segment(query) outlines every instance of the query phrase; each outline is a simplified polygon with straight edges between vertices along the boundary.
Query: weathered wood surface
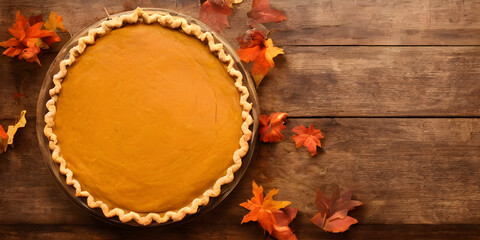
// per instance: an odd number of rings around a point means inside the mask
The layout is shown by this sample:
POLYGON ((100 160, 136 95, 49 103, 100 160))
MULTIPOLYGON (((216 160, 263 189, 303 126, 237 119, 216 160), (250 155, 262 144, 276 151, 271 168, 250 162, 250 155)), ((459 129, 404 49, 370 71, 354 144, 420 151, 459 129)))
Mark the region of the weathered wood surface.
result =
POLYGON ((277 67, 271 71, 258 90, 262 109, 268 112, 279 111, 286 111, 292 116, 411 116, 480 116, 480 47, 324 47, 309 47, 285 47, 286 54, 277 61, 277 67))
MULTIPOLYGON (((289 113, 285 141, 277 144, 261 144, 258 153, 243 179, 229 197, 211 212, 191 222, 173 229, 161 230, 127 230, 114 228, 92 219, 73 204, 57 185, 48 171, 39 152, 34 123, 37 96, 46 71, 62 44, 57 44, 57 49, 39 56, 44 67, 32 67, 23 85, 24 98, 14 101, 13 96, 25 75, 12 70, 23 66, 5 56, 0 57, 0 125, 9 125, 22 109, 27 109, 28 126, 19 131, 15 139, 15 148, 0 156, 0 239, 116 239, 120 238, 205 239, 266 239, 261 229, 254 223, 240 225, 241 218, 247 211, 237 205, 251 196, 251 182, 253 178, 268 190, 275 187, 280 189, 277 200, 290 200, 301 211, 292 225, 299 239, 479 239, 480 232, 480 71, 480 1, 443 0, 369 1, 307 1, 271 0, 272 7, 283 10, 289 19, 285 22, 264 25, 272 31, 274 43, 284 47, 286 54, 276 58, 276 64, 258 90, 262 112, 284 111, 289 113), (336 186, 354 190, 354 197, 365 204, 350 213, 361 222, 342 234, 325 234, 308 221, 316 213, 313 201, 316 188, 328 190, 336 186), (298 124, 314 125, 324 133, 323 147, 318 156, 311 158, 304 149, 295 150, 291 129, 298 124)), ((136 6, 169 8, 196 17, 200 6, 198 0, 79 1, 0 1, 0 26, 11 26, 17 8, 26 15, 47 13, 52 10, 64 16, 64 25, 73 33, 106 16, 103 7, 113 14, 136 6)), ((232 28, 225 31, 224 37, 236 47, 235 37, 247 30, 245 15, 250 9, 251 1, 244 0, 229 19, 232 28)), ((0 40, 9 39, 6 29, 0 31, 0 40)))
MULTIPOLYGON (((260 228, 252 224, 246 226, 234 225, 222 226, 206 224, 191 226, 180 227, 167 231, 156 230, 152 229, 146 230, 129 230, 114 228, 104 224, 97 225, 0 225, 0 238, 17 240, 32 239, 103 239, 107 240, 114 239, 167 239, 171 240, 198 239, 259 240, 272 239, 265 236, 260 228)), ((322 232, 317 229, 309 229, 305 231, 297 233, 298 239, 321 239, 330 240, 336 239, 383 240, 387 239, 392 240, 418 239, 427 240, 449 240, 453 239, 472 240, 476 240, 480 238, 480 229, 479 225, 376 225, 362 224, 340 235, 322 232)), ((309 221, 302 217, 302 223, 308 224, 304 220, 309 221)))
POLYGON ((287 0, 273 1, 272 5, 281 9, 285 9, 289 21, 282 24, 276 36, 281 44, 292 45, 480 45, 480 1, 446 0, 427 1, 423 0, 402 1, 348 0, 332 1, 328 0, 312 1, 305 0, 292 2, 287 0))

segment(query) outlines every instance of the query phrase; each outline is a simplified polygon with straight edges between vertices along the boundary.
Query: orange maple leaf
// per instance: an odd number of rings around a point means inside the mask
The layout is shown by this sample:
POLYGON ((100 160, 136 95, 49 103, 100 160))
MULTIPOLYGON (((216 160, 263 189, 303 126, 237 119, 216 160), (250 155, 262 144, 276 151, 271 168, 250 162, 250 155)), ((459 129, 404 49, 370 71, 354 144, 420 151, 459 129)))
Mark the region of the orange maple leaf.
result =
POLYGON ((251 211, 243 217, 241 224, 251 221, 258 221, 262 228, 274 237, 280 240, 294 240, 296 237, 288 226, 296 216, 298 209, 289 207, 288 206, 292 203, 288 201, 276 201, 272 198, 278 193, 279 189, 272 189, 264 198, 263 187, 259 187, 253 180, 252 185, 252 191, 254 195, 251 199, 239 205, 251 211))
POLYGON ((273 58, 280 54, 284 54, 283 49, 274 46, 272 39, 266 39, 264 35, 261 31, 252 29, 254 30, 248 30, 244 36, 237 37, 240 47, 237 52, 241 60, 247 63, 253 60, 254 64, 252 70, 252 74, 257 86, 257 88, 265 76, 268 72, 269 68, 275 66, 273 58))
POLYGON ((272 113, 268 116, 264 114, 259 116, 260 127, 259 131, 261 136, 260 137, 261 141, 266 142, 271 142, 269 143, 283 141, 285 138, 281 131, 287 128, 284 125, 287 117, 287 113, 272 113))
POLYGON ((228 4, 225 0, 206 0, 201 6, 199 19, 203 22, 210 26, 214 31, 219 32, 225 28, 229 27, 227 16, 230 16, 232 13, 232 11, 228 4))
POLYGON ((286 18, 284 14, 280 11, 279 10, 271 9, 269 4, 269 0, 253 0, 251 11, 247 13, 248 17, 252 18, 259 23, 279 22, 285 20, 286 18))
POLYGON ((0 43, 1 47, 7 48, 2 54, 13 57, 18 55, 18 59, 22 60, 23 59, 28 62, 37 62, 41 66, 40 62, 37 55, 40 51, 41 42, 45 42, 49 46, 54 42, 58 42, 61 40, 54 31, 42 30, 43 22, 38 22, 38 16, 29 20, 18 11, 16 12, 16 22, 9 30, 13 37, 6 41, 0 43), (31 26, 29 22, 35 23, 31 26))
POLYGON ((324 138, 320 130, 314 128, 312 124, 308 129, 305 126, 301 125, 293 128, 292 131, 296 133, 296 135, 292 136, 292 137, 296 144, 297 149, 301 147, 301 146, 305 146, 312 157, 313 156, 317 154, 317 146, 321 148, 321 143, 319 139, 323 139, 324 138))
POLYGON ((325 231, 335 233, 347 231, 351 225, 358 223, 356 219, 347 215, 349 211, 363 204, 359 201, 351 200, 352 190, 347 191, 340 196, 340 191, 337 187, 331 198, 326 198, 318 188, 317 193, 315 200, 319 213, 314 216, 310 221, 325 231))

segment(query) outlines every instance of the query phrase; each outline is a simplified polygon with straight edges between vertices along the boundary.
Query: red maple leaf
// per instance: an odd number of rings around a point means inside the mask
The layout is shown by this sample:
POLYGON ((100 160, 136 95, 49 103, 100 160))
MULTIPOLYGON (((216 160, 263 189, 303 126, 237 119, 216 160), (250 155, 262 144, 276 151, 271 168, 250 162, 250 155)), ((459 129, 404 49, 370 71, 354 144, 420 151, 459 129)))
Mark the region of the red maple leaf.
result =
POLYGON ((253 180, 252 185, 253 196, 254 197, 239 205, 251 211, 242 219, 242 224, 251 221, 258 221, 262 228, 274 237, 280 240, 296 240, 296 237, 292 230, 288 226, 296 216, 298 209, 287 206, 292 203, 288 201, 276 201, 272 198, 278 193, 278 189, 272 189, 264 198, 263 187, 259 187, 253 180))
POLYGON ((0 42, 0 46, 7 48, 2 54, 13 57, 18 55, 18 59, 22 60, 23 59, 28 62, 36 62, 41 65, 37 55, 40 51, 40 47, 41 43, 51 44, 61 41, 56 32, 47 30, 41 30, 44 23, 42 21, 38 22, 38 16, 30 19, 30 22, 35 23, 32 25, 30 25, 29 21, 26 17, 21 14, 20 11, 17 11, 16 16, 16 22, 9 30, 13 37, 6 41, 0 42), (42 38, 48 39, 48 43, 42 41, 42 38))
POLYGON ((247 13, 248 17, 252 18, 259 23, 279 22, 285 20, 286 16, 280 11, 279 10, 271 9, 269 4, 269 0, 253 0, 251 11, 247 13))
POLYGON ((292 136, 292 137, 296 144, 297 149, 301 147, 301 146, 305 146, 312 157, 313 156, 317 154, 317 146, 321 148, 321 143, 319 139, 323 139, 324 138, 320 130, 314 128, 312 124, 308 129, 305 126, 301 125, 293 128, 292 131, 296 133, 296 135, 292 136))
POLYGON ((236 51, 241 60, 247 63, 251 61, 255 62, 253 63, 252 74, 257 86, 257 88, 265 76, 268 72, 269 68, 275 66, 273 58, 280 54, 284 54, 283 49, 274 46, 272 39, 266 39, 264 35, 261 31, 257 30, 248 30, 244 36, 236 37, 241 47, 236 51))
POLYGON ((284 135, 280 132, 286 128, 284 125, 287 117, 287 113, 272 113, 268 116, 264 114, 259 116, 260 127, 259 131, 260 133, 260 137, 261 141, 266 142, 277 142, 281 141, 285 139, 284 135))
POLYGON ((232 11, 228 4, 225 0, 206 0, 201 6, 199 19, 203 22, 210 26, 213 30, 219 32, 225 28, 229 27, 227 16, 230 16, 232 13, 232 11))
POLYGON ((359 201, 351 200, 352 190, 346 191, 340 197, 340 191, 337 187, 331 198, 326 198, 318 188, 315 202, 319 211, 311 220, 314 224, 323 229, 324 231, 336 233, 341 232, 348 230, 351 225, 358 223, 356 219, 347 215, 349 211, 363 204, 359 201))

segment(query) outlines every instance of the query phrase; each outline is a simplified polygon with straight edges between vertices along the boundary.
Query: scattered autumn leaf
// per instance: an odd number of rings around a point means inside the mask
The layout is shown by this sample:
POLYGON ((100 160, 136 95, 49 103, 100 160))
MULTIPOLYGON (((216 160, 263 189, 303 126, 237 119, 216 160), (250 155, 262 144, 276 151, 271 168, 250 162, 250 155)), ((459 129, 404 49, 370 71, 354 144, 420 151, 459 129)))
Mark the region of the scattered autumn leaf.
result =
POLYGON ((338 187, 331 196, 333 197, 329 198, 325 197, 318 188, 315 202, 319 211, 311 220, 314 224, 323 229, 324 231, 336 233, 343 232, 349 229, 351 225, 358 223, 356 219, 347 215, 349 211, 363 204, 359 201, 351 200, 352 194, 352 190, 346 191, 340 197, 340 191, 338 187))
POLYGON ((1 125, 0 126, 0 153, 2 153, 6 151, 8 144, 8 135, 5 131, 1 125))
POLYGON ((288 115, 287 113, 272 113, 268 116, 264 114, 259 116, 260 127, 259 131, 260 133, 260 137, 261 141, 270 143, 275 142, 283 141, 285 138, 281 131, 287 128, 284 125, 284 124, 288 115))
POLYGON ((240 47, 237 52, 241 60, 247 63, 251 61, 254 62, 252 70, 252 74, 257 86, 257 88, 265 76, 268 72, 269 68, 275 66, 273 58, 280 54, 284 54, 283 49, 274 46, 272 39, 266 39, 264 35, 261 31, 256 30, 248 30, 244 36, 237 37, 240 47))
POLYGON ((49 16, 48 19, 43 26, 46 30, 55 31, 57 28, 63 31, 64 32, 66 31, 65 27, 63 25, 63 18, 61 15, 57 15, 55 12, 51 11, 49 16))
POLYGON ((288 201, 276 201, 272 198, 278 193, 279 189, 272 189, 264 198, 263 187, 259 187, 253 180, 252 185, 252 191, 254 195, 251 199, 239 205, 251 211, 242 219, 242 224, 251 221, 257 221, 265 231, 274 237, 280 240, 295 240, 296 237, 288 225, 289 225, 296 216, 298 209, 289 207, 288 206, 292 203, 288 201))
POLYGON ((10 57, 14 57, 18 55, 18 59, 22 60, 23 59, 28 62, 35 62, 41 65, 37 55, 40 51, 40 47, 49 46, 55 42, 59 42, 60 40, 59 36, 54 31, 44 30, 41 29, 44 24, 42 21, 39 21, 38 16, 29 20, 18 11, 16 12, 16 22, 9 30, 13 37, 6 41, 0 43, 0 47, 8 48, 2 53, 10 57), (35 23, 31 26, 29 22, 35 23))
POLYGON ((296 147, 297 149, 301 147, 301 146, 305 146, 312 157, 313 156, 317 154, 317 146, 321 148, 321 143, 319 139, 323 139, 324 138, 320 130, 314 128, 312 124, 308 129, 305 126, 301 125, 293 128, 292 131, 296 133, 296 135, 292 136, 293 140, 295 141, 296 147))
POLYGON ((206 0, 201 6, 199 19, 203 22, 210 26, 213 30, 219 32, 228 27, 229 27, 227 16, 230 16, 232 13, 232 11, 228 4, 225 0, 206 0))
POLYGON ((251 11, 247 13, 248 17, 252 18, 259 23, 263 23, 278 22, 282 21, 286 19, 286 17, 281 11, 273 9, 271 9, 269 4, 269 0, 253 0, 251 11))
POLYGON ((13 143, 14 136, 18 129, 24 127, 26 124, 26 117, 25 119, 26 110, 22 110, 19 120, 13 125, 8 126, 7 132, 5 132, 5 131, 1 125, 0 126, 0 138, 1 142, 0 143, 1 149, 2 151, 0 153, 5 152, 8 146, 8 145, 12 145, 13 143))
POLYGON ((19 120, 12 126, 13 125, 8 126, 7 135, 9 136, 8 140, 8 144, 13 144, 13 142, 14 136, 18 129, 19 128, 25 127, 26 123, 26 117, 25 119, 26 110, 23 110, 21 113, 19 120))

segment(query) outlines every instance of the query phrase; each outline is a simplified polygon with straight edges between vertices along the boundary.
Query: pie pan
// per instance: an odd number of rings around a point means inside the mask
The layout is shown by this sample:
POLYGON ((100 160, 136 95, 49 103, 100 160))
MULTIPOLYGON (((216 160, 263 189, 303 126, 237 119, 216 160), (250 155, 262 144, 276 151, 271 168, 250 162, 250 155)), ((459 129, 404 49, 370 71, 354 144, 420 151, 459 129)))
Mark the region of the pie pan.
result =
MULTIPOLYGON (((188 215, 180 221, 176 222, 170 221, 163 223, 152 222, 151 224, 144 226, 139 224, 134 221, 126 222, 122 222, 116 217, 109 218, 105 217, 101 210, 97 208, 93 209, 88 206, 86 198, 76 197, 74 187, 66 184, 65 176, 60 173, 59 168, 59 164, 55 163, 52 159, 48 141, 43 132, 45 125, 44 117, 47 112, 46 103, 50 98, 48 91, 53 87, 52 77, 59 71, 59 62, 68 58, 68 52, 72 47, 76 45, 79 38, 86 36, 89 30, 100 26, 107 18, 103 19, 92 24, 77 33, 62 47, 57 56, 50 66, 47 72, 39 94, 37 105, 37 112, 36 127, 39 146, 48 169, 63 191, 82 209, 94 217, 105 222, 118 226, 129 227, 141 227, 146 228, 174 226, 191 220, 206 213, 216 207, 219 203, 225 199, 238 183, 245 172, 253 156, 258 140, 258 129, 259 125, 258 118, 260 111, 254 83, 245 68, 240 61, 238 56, 233 48, 224 39, 214 32, 207 26, 201 22, 193 18, 167 9, 149 8, 145 8, 144 11, 150 13, 168 14, 184 18, 190 23, 200 26, 202 30, 212 33, 215 41, 224 45, 224 49, 234 60, 236 69, 242 73, 243 77, 243 85, 248 88, 250 95, 247 102, 254 104, 250 113, 254 121, 250 128, 252 132, 252 136, 249 142, 249 149, 246 155, 242 159, 242 165, 240 169, 235 172, 235 177, 232 182, 222 186, 222 190, 219 196, 210 199, 208 204, 200 207, 197 213, 192 215, 188 215)), ((132 13, 127 11, 116 14, 111 16, 118 16, 132 13)))

